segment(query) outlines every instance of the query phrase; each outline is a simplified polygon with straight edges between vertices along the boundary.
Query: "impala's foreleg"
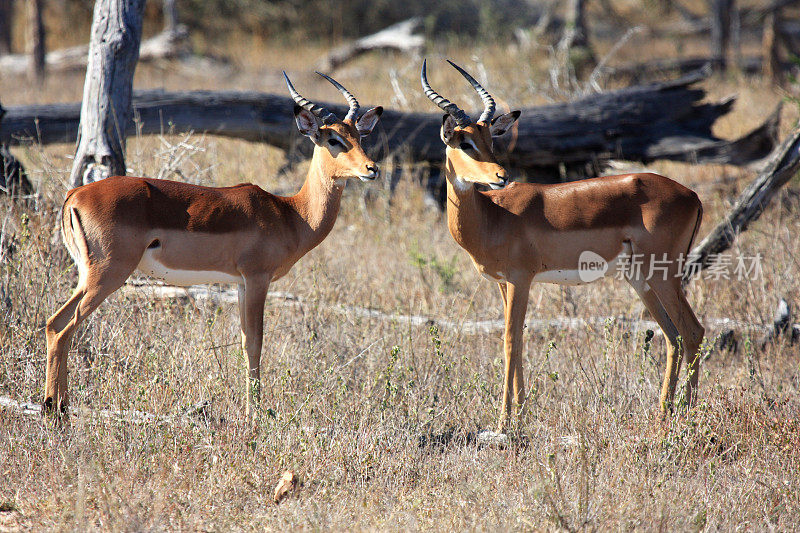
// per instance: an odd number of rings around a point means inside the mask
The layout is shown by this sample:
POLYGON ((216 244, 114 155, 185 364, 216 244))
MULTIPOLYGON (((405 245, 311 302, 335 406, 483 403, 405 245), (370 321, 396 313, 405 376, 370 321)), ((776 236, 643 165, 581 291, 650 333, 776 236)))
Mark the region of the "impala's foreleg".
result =
POLYGON ((502 281, 497 283, 500 291, 503 305, 503 310, 504 316, 505 318, 505 314, 507 305, 507 293, 506 282, 502 281))
POLYGON ((255 406, 260 402, 260 363, 263 335, 263 318, 265 301, 271 276, 261 274, 244 278, 246 282, 238 287, 238 294, 243 351, 247 354, 248 362, 247 389, 247 414, 252 416, 255 406))
POLYGON ((505 318, 506 326, 504 339, 505 371, 503 402, 500 424, 500 430, 502 431, 506 422, 513 412, 518 411, 524 400, 524 379, 522 371, 523 330, 529 295, 530 285, 530 279, 520 281, 508 282, 505 287, 506 302, 505 309, 505 318))

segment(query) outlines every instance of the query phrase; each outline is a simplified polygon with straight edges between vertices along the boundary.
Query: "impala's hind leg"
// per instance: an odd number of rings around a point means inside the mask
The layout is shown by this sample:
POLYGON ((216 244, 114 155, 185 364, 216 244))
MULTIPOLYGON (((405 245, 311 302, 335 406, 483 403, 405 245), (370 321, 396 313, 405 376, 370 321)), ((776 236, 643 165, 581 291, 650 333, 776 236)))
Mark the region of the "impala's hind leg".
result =
POLYGON ((79 283, 69 300, 54 314, 48 320, 46 326, 47 350, 46 385, 45 389, 44 408, 49 411, 55 409, 65 412, 68 401, 67 394, 67 356, 72 338, 76 329, 107 297, 121 286, 133 270, 133 267, 126 273, 104 271, 98 268, 88 267, 85 275, 81 275, 79 283))
POLYGON ((653 284, 659 298, 674 325, 676 326, 681 338, 682 358, 687 360, 686 402, 690 408, 696 400, 699 371, 699 351, 705 332, 689 304, 681 287, 679 278, 662 281, 658 280, 653 284))
POLYGON ((667 363, 660 398, 660 402, 662 413, 672 409, 675 391, 682 361, 686 358, 688 376, 686 388, 686 401, 690 407, 695 402, 698 379, 699 365, 698 351, 704 335, 704 330, 687 301, 680 286, 680 278, 673 278, 662 280, 654 278, 648 281, 630 280, 631 284, 637 292, 648 309, 661 328, 667 340, 667 363))
POLYGON ((634 288, 648 310, 660 327, 664 335, 667 344, 666 365, 660 397, 660 408, 663 414, 672 409, 673 398, 681 363, 679 338, 680 333, 660 299, 658 295, 650 284, 642 280, 633 279, 628 281, 634 288))

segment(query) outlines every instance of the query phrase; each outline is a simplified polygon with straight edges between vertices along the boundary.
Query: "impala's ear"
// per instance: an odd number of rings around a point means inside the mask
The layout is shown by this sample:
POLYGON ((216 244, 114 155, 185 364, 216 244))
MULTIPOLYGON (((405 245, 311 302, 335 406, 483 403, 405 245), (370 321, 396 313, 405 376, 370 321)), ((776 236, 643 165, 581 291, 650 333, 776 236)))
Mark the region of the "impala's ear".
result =
POLYGON ((361 137, 368 135, 373 129, 377 123, 383 111, 383 107, 379 106, 367 111, 360 116, 356 122, 356 127, 361 137))
POLYGON ((440 134, 442 140, 445 144, 450 145, 454 135, 457 124, 456 120, 449 114, 444 114, 442 121, 442 125, 441 129, 440 134))
POLYGON ((518 119, 521 113, 520 111, 515 111, 498 116, 493 119, 491 124, 490 131, 492 137, 497 137, 503 135, 518 119))
POLYGON ((320 135, 319 133, 320 121, 318 117, 309 111, 295 104, 294 112, 297 125, 300 133, 310 138, 315 144, 319 144, 320 135))

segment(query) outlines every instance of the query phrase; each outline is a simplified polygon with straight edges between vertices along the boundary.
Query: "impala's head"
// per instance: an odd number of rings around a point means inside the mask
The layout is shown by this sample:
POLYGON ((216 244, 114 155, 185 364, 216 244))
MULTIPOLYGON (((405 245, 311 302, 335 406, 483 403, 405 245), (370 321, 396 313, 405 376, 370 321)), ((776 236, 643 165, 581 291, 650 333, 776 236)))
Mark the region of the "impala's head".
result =
POLYGON ((463 110, 434 91, 428 83, 426 73, 426 61, 424 59, 421 74, 422 87, 426 95, 446 113, 443 118, 440 134, 446 146, 447 166, 451 168, 455 179, 461 182, 486 184, 494 188, 502 188, 507 182, 508 178, 505 170, 498 162, 494 154, 492 138, 504 134, 520 116, 520 111, 514 111, 494 118, 495 102, 489 93, 471 76, 456 64, 447 61, 466 78, 477 92, 483 101, 484 109, 478 120, 474 122, 463 110))
POLYGON ((295 117, 299 131, 313 141, 316 146, 314 156, 323 167, 323 173, 335 180, 341 180, 357 177, 364 181, 370 181, 379 177, 379 167, 365 152, 361 146, 361 138, 369 134, 377 123, 383 111, 382 107, 375 107, 359 115, 359 104, 354 96, 335 80, 323 74, 318 73, 335 86, 345 97, 349 105, 349 109, 344 119, 340 120, 332 113, 308 100, 297 92, 284 72, 284 76, 290 93, 296 104, 294 110, 295 117))

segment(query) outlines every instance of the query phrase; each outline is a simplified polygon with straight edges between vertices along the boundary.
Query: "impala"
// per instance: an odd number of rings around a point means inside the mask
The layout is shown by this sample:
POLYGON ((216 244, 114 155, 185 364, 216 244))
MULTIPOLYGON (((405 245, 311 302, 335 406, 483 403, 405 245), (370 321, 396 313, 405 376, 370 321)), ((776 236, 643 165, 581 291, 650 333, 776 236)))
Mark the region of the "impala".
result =
POLYGON ((698 349, 705 332, 687 301, 681 286, 682 266, 698 230, 702 215, 702 205, 695 193, 671 179, 650 173, 619 175, 558 184, 508 183, 507 173, 494 156, 492 138, 504 134, 520 116, 519 110, 493 118, 496 102, 474 78, 454 63, 449 62, 465 77, 481 97, 485 108, 476 123, 461 109, 435 92, 427 82, 425 61, 420 76, 425 94, 445 112, 440 134, 446 146, 447 216, 449 231, 456 242, 468 252, 480 274, 498 283, 504 306, 505 328, 505 377, 500 431, 513 411, 519 411, 525 398, 521 359, 523 330, 531 283, 580 284, 613 273, 615 266, 622 266, 627 279, 659 325, 667 340, 667 363, 660 396, 661 412, 671 409, 682 359, 687 358, 686 398, 689 405, 694 401, 698 378, 698 349), (579 264, 587 256, 605 267, 585 274, 579 264), (485 185, 497 190, 479 191, 475 184, 485 185), (637 269, 629 258, 640 257, 637 269), (657 275, 649 275, 658 261, 657 275))
POLYGON ((106 298, 119 288, 135 270, 175 285, 207 283, 237 283, 243 349, 249 359, 247 413, 258 399, 264 304, 270 282, 284 276, 297 261, 327 237, 336 220, 346 179, 357 177, 366 181, 378 178, 378 165, 362 150, 360 139, 372 131, 383 110, 379 106, 360 114, 357 99, 336 81, 324 75, 346 98, 350 107, 343 120, 301 96, 283 73, 290 93, 295 102, 294 113, 299 132, 311 139, 315 145, 307 177, 300 191, 290 198, 273 195, 252 184, 215 188, 156 179, 116 176, 68 191, 61 216, 61 230, 65 244, 78 267, 79 283, 68 301, 46 322, 47 351, 45 409, 65 411, 67 403, 67 355, 71 338, 79 324, 106 298))

